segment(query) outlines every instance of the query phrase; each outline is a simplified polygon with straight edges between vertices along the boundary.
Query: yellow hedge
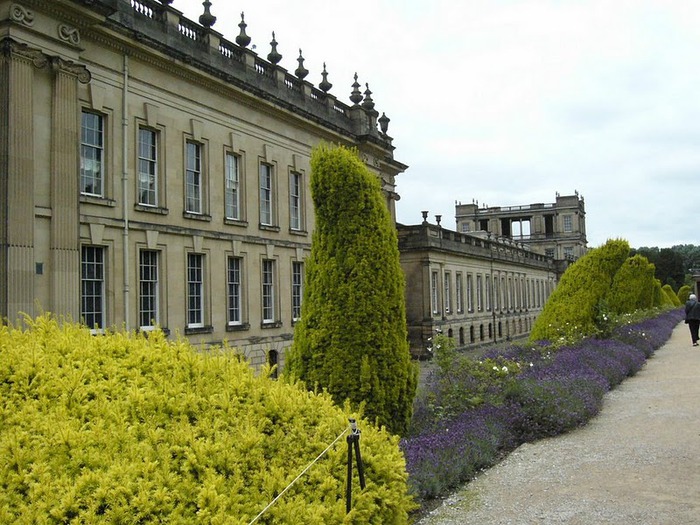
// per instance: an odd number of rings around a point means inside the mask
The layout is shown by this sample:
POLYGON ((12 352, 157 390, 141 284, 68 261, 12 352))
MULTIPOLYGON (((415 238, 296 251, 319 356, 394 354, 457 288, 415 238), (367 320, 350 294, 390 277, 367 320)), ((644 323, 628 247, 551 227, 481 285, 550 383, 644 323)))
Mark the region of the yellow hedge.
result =
MULTIPOLYGON (((127 332, 93 337, 86 328, 44 316, 26 322, 28 329, 0 326, 0 465, 0 523, 102 523, 247 524, 312 461, 347 428, 349 412, 335 407, 329 396, 314 394, 263 375, 258 377, 232 350, 224 348, 200 354, 183 341, 169 342, 159 330, 147 337, 127 332)), ((413 504, 407 492, 405 465, 396 438, 360 420, 362 450, 368 487, 361 492, 355 478, 353 510, 345 515, 346 442, 342 437, 256 524, 406 523, 413 504)))

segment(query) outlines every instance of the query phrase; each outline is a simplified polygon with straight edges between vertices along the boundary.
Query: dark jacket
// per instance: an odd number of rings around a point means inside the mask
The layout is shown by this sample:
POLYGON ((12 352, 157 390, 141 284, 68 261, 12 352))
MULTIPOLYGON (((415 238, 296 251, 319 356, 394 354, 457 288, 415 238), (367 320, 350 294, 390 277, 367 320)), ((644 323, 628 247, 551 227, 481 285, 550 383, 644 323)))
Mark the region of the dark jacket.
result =
POLYGON ((686 318, 685 317, 686 322, 690 320, 695 320, 700 321, 700 302, 691 300, 686 302, 685 308, 686 318))

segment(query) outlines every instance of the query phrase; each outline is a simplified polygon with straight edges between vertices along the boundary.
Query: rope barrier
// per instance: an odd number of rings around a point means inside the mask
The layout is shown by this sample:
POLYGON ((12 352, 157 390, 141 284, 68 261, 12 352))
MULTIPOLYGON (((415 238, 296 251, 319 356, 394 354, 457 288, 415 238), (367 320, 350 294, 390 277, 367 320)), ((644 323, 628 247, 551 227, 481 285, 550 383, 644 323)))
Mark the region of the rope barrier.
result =
POLYGON ((250 521, 248 525, 252 525, 288 490, 293 485, 317 462, 332 448, 335 443, 341 439, 351 428, 349 425, 326 449, 322 452, 291 482, 251 521, 250 521))

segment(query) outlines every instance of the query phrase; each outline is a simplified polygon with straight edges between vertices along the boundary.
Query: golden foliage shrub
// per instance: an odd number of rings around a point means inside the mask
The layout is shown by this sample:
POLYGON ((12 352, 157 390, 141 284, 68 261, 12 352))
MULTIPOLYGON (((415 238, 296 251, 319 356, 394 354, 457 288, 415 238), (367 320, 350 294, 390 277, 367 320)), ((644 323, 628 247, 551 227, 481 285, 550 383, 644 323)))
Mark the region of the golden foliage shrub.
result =
MULTIPOLYGON (((159 330, 146 336, 127 332, 95 337, 83 327, 44 316, 26 320, 27 330, 0 325, 0 471, 0 523, 102 523, 247 524, 347 428, 349 411, 335 407, 329 395, 318 395, 256 373, 229 348, 197 352, 185 341, 169 342, 159 330)), ((345 514, 346 439, 339 439, 256 523, 314 524, 351 523, 406 523, 414 505, 407 491, 405 464, 396 438, 359 420, 367 486, 362 492, 355 477, 352 512, 345 514)))

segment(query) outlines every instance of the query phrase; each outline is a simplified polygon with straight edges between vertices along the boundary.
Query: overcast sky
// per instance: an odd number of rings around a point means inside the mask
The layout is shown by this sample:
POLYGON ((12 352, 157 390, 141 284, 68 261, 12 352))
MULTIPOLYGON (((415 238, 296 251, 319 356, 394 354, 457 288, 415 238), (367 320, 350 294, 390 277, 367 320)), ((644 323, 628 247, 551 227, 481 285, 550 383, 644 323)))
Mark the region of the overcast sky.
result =
MULTIPOLYGON (((293 73, 301 47, 310 83, 319 84, 325 61, 332 94, 348 105, 355 71, 363 87, 368 82, 378 111, 391 118, 388 134, 394 138, 395 158, 410 167, 397 178, 397 221, 407 225, 420 223, 422 210, 442 215, 444 227, 454 229, 455 201, 501 206, 554 202, 556 193, 568 195, 578 191, 585 200, 589 247, 599 246, 610 238, 625 238, 634 247, 700 243, 700 0, 305 0, 299 3, 280 0, 212 0, 211 13, 218 18, 213 28, 234 41, 242 11, 258 55, 266 58, 274 30, 282 58, 280 65, 293 73)), ((203 11, 201 0, 174 0, 172 6, 195 21, 203 11)))

